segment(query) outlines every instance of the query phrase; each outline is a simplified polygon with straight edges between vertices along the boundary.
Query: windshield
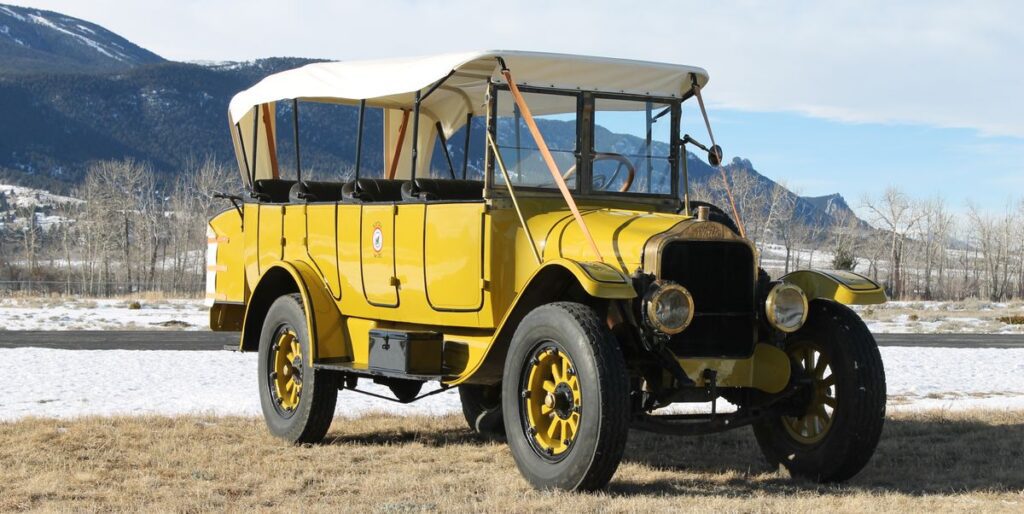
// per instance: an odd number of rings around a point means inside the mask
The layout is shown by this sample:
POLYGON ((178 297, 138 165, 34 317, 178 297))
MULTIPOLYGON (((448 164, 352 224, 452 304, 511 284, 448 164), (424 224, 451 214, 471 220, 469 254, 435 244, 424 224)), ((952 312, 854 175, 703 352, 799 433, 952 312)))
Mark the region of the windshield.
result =
MULTIPOLYGON (((589 93, 524 91, 524 98, 566 184, 575 195, 599 194, 672 196, 674 154, 672 150, 673 122, 679 118, 672 114, 678 103, 589 93)), ((494 96, 493 127, 497 147, 513 187, 528 189, 557 189, 555 182, 511 94, 506 89, 497 89, 494 96)), ((492 182, 499 190, 504 189, 505 180, 497 165, 493 171, 492 182)))
POLYGON ((657 194, 668 194, 672 192, 670 167, 671 147, 671 105, 648 101, 608 99, 599 97, 595 99, 594 127, 591 182, 593 191, 657 194))
MULTIPOLYGON (((512 183, 514 187, 556 188, 553 178, 538 149, 515 102, 508 91, 502 90, 497 92, 497 114, 495 118, 496 142, 512 183)), ((533 116, 538 128, 569 188, 575 190, 577 183, 575 171, 577 164, 578 127, 577 118, 578 95, 523 93, 523 97, 533 116)), ((505 186, 504 178, 500 172, 495 172, 495 184, 505 186)))

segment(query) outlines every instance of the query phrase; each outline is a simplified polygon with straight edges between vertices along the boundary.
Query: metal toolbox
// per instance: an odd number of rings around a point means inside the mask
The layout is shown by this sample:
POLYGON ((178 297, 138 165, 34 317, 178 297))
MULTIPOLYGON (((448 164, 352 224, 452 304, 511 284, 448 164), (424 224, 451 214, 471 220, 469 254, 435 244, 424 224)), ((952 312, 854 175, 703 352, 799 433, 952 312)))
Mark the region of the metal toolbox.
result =
POLYGON ((443 350, 442 338, 440 334, 431 332, 412 332, 378 329, 369 331, 369 366, 374 369, 414 374, 437 375, 441 374, 443 350))

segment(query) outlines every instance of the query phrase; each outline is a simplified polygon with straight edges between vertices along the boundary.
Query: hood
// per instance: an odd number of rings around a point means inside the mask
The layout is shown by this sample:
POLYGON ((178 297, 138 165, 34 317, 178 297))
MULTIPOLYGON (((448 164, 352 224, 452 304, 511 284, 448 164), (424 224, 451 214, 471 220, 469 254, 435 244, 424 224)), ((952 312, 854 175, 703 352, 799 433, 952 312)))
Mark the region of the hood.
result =
MULTIPOLYGON (((581 214, 606 263, 629 275, 641 267, 644 250, 647 241, 654 236, 668 231, 688 218, 682 215, 608 208, 581 208, 581 214)), ((594 261, 598 260, 582 231, 574 219, 568 208, 527 216, 527 222, 544 259, 565 258, 581 261, 594 261)))

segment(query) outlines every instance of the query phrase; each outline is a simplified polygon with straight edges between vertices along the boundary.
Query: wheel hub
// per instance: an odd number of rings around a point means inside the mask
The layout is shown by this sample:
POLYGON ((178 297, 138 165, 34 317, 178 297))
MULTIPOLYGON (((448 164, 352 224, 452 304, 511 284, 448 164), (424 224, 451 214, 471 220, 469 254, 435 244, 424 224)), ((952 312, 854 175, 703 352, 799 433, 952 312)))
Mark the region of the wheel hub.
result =
POLYGON ((574 403, 574 394, 570 385, 566 382, 562 382, 557 385, 554 393, 548 393, 552 400, 552 405, 550 406, 558 417, 564 420, 569 419, 573 411, 574 403))

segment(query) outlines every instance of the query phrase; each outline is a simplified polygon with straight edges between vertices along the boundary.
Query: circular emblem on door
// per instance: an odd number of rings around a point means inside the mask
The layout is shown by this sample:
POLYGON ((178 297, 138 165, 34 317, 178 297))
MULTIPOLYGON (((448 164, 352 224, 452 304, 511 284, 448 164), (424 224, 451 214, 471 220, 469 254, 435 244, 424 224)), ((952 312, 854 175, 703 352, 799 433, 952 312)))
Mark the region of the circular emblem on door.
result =
POLYGON ((374 251, 378 253, 382 251, 384 240, 383 233, 381 227, 379 223, 374 225, 374 229, 372 235, 372 246, 374 251))

